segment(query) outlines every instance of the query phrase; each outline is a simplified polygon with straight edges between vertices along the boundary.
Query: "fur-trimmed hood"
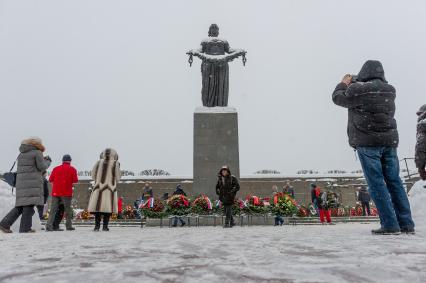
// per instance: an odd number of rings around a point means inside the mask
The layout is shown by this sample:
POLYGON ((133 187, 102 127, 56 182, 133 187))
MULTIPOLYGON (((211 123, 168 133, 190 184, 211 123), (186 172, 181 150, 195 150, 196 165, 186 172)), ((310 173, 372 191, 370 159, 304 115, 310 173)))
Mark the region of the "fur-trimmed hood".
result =
POLYGON ((46 151, 45 150, 45 148, 43 144, 41 139, 37 137, 29 137, 31 138, 24 139, 21 143, 20 152, 26 152, 33 149, 34 148, 39 150, 42 152, 46 151))
POLYGON ((230 177, 232 175, 230 170, 228 166, 222 166, 220 170, 219 171, 218 175, 221 176, 223 176, 221 174, 222 170, 227 170, 229 174, 230 177))
POLYGON ((111 148, 107 148, 101 153, 100 158, 104 160, 109 160, 118 161, 119 157, 117 151, 111 148))

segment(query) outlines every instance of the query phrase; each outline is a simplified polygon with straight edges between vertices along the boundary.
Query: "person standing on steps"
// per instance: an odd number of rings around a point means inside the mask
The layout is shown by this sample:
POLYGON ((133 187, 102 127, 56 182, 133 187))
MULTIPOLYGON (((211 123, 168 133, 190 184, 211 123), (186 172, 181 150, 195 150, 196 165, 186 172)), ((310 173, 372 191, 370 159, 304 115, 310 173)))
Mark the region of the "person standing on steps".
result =
MULTIPOLYGON (((175 216, 174 218, 172 227, 177 227, 178 220, 180 222, 182 227, 186 225, 186 223, 181 216, 175 216)), ((180 184, 178 184, 174 192, 173 191, 173 195, 179 195, 188 196, 182 188, 180 184)))
POLYGON ((347 131, 349 138, 349 144, 357 151, 371 196, 378 210, 381 225, 379 229, 371 230, 374 235, 395 235, 403 232, 413 234, 415 225, 412 219, 410 206, 407 195, 400 177, 400 170, 397 149, 399 142, 397 123, 394 117, 396 108, 395 104, 396 92, 395 88, 387 82, 382 64, 378 61, 369 60, 362 67, 358 76, 345 75, 342 80, 336 87, 332 95, 332 99, 335 104, 348 109, 348 124, 347 131))
POLYGON ((418 169, 419 174, 422 180, 426 181, 426 104, 421 107, 417 113, 418 117, 417 130, 417 140, 415 150, 415 162, 418 169))
POLYGON ((118 161, 119 157, 116 151, 111 148, 106 148, 101 154, 100 159, 94 166, 92 172, 92 178, 94 182, 93 188, 89 199, 88 212, 95 214, 95 226, 94 231, 99 231, 101 219, 103 216, 103 231, 109 231, 108 225, 112 213, 118 213, 118 205, 117 184, 121 177, 120 164, 118 161))
POLYGON ((71 164, 72 159, 69 154, 65 154, 62 159, 62 164, 54 168, 48 180, 52 183, 52 197, 50 213, 46 227, 46 231, 59 231, 60 229, 55 230, 53 227, 59 208, 59 204, 63 204, 65 212, 66 218, 66 231, 72 231, 76 229, 72 225, 73 214, 73 210, 71 205, 73 194, 73 184, 78 183, 77 171, 71 164))
POLYGON ((317 214, 319 214, 318 199, 320 193, 320 189, 315 183, 311 183, 310 185, 311 191, 311 199, 313 206, 314 204, 315 209, 317 212, 317 214))
POLYGON ((149 183, 150 182, 145 182, 142 192, 142 194, 141 201, 144 202, 148 200, 149 198, 153 197, 153 190, 149 183))
POLYGON ((369 215, 368 216, 372 215, 371 214, 370 209, 370 202, 371 198, 369 193, 368 192, 366 187, 361 187, 358 194, 358 200, 361 204, 362 206, 363 216, 369 215))
POLYGON ((321 191, 319 187, 317 187, 317 189, 319 193, 317 197, 316 203, 317 203, 319 209, 320 221, 324 225, 326 220, 329 225, 333 225, 331 219, 331 211, 328 200, 328 195, 327 191, 321 191))
POLYGON ((287 181, 285 186, 283 188, 283 193, 287 194, 293 198, 294 200, 295 198, 295 191, 293 185, 292 187, 290 181, 287 181))
POLYGON ((237 178, 231 174, 231 172, 228 166, 223 166, 220 170, 218 176, 218 181, 216 187, 216 193, 219 197, 219 199, 222 203, 224 207, 225 221, 224 228, 230 228, 236 225, 233 218, 232 207, 234 203, 236 195, 240 188, 240 186, 237 178))
POLYGON ((32 229, 32 217, 34 213, 34 206, 43 205, 44 201, 43 192, 43 177, 42 173, 48 169, 51 163, 51 160, 49 156, 43 157, 43 153, 45 149, 41 139, 36 137, 32 137, 22 141, 19 149, 20 153, 17 159, 16 193, 16 198, 15 207, 0 221, 0 230, 6 233, 12 233, 10 228, 18 218, 21 215, 21 221, 19 231, 21 233, 31 233, 36 231, 32 229))

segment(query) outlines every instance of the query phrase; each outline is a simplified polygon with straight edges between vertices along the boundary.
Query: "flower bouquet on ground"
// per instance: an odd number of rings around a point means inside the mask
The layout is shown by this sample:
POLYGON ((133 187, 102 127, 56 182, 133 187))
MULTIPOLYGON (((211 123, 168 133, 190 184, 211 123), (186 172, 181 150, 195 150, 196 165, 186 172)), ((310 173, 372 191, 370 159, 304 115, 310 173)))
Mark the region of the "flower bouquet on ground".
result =
POLYGON ((126 207, 125 205, 125 208, 122 213, 123 214, 123 218, 126 219, 135 219, 135 213, 134 209, 131 205, 127 205, 126 207))
POLYGON ((220 200, 215 200, 213 203, 212 212, 216 214, 223 214, 223 206, 220 200))
POLYGON ((297 204, 298 203, 287 194, 283 193, 276 193, 273 198, 273 202, 270 207, 271 209, 271 213, 276 214, 274 215, 288 216, 292 216, 297 214, 299 210, 297 204))
POLYGON ((248 205, 241 199, 235 199, 232 208, 233 215, 239 215, 243 212, 244 208, 248 205))
POLYGON ((264 201, 258 197, 256 196, 250 195, 246 197, 245 206, 244 208, 243 206, 243 211, 248 214, 264 214, 266 211, 266 209, 264 201))
POLYGON ((300 217, 308 217, 310 213, 309 210, 310 209, 302 205, 300 205, 298 209, 298 211, 297 216, 300 217))
POLYGON ((76 214, 76 219, 83 220, 89 220, 90 218, 94 218, 94 216, 90 214, 88 210, 86 209, 81 211, 76 214))
POLYGON ((141 204, 139 208, 140 210, 141 215, 142 215, 146 218, 161 218, 165 216, 166 215, 165 210, 164 212, 165 208, 164 203, 159 200, 155 199, 152 197, 145 202, 141 204))
POLYGON ((202 194, 193 201, 191 208, 191 212, 195 214, 205 215, 206 214, 210 214, 212 211, 213 206, 211 201, 210 200, 207 196, 202 194))
POLYGON ((370 209, 370 215, 373 216, 378 216, 378 212, 377 208, 373 207, 371 208, 370 209))
POLYGON ((340 207, 336 208, 331 208, 331 216, 334 217, 342 217, 346 216, 346 211, 344 207, 340 207))
MULTIPOLYGON (((232 207, 232 211, 233 215, 239 215, 242 213, 246 206, 246 202, 240 199, 235 199, 232 207)), ((219 200, 217 200, 214 205, 213 210, 214 213, 222 215, 224 214, 224 210, 222 202, 219 200)))
POLYGON ((190 213, 190 204, 189 200, 186 196, 182 195, 173 195, 167 200, 167 204, 166 213, 170 215, 185 215, 190 213))
POLYGON ((361 216, 363 215, 362 206, 358 204, 356 206, 351 208, 350 211, 350 216, 361 216))

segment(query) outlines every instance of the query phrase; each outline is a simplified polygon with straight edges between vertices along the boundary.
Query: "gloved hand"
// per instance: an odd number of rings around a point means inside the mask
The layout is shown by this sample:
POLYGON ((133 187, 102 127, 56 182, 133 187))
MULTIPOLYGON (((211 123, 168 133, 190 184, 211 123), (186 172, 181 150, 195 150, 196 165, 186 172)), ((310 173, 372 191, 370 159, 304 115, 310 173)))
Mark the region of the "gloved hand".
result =
POLYGON ((426 170, 424 166, 423 167, 418 169, 419 175, 420 173, 420 178, 425 181, 426 181, 426 170))

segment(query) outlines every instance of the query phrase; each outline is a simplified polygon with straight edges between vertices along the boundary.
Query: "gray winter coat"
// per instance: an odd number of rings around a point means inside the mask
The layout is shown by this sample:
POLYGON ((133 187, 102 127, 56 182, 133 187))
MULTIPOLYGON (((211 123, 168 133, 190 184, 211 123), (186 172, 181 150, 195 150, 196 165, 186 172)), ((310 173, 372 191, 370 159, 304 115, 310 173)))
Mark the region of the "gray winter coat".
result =
POLYGON ((417 168, 422 169, 420 168, 425 168, 426 164, 426 105, 424 105, 420 110, 418 113, 419 117, 418 119, 417 130, 417 139, 415 155, 415 160, 417 168))
POLYGON ((349 143, 353 148, 362 147, 397 147, 399 142, 396 119, 394 119, 395 109, 395 102, 396 92, 394 87, 385 80, 383 68, 379 61, 367 61, 362 68, 358 76, 357 82, 349 85, 349 87, 343 83, 338 84, 332 96, 333 102, 337 105, 348 108, 348 129, 349 143))
POLYGON ((16 201, 15 206, 44 205, 44 192, 42 172, 46 170, 50 165, 50 161, 44 159, 42 152, 34 145, 26 144, 21 144, 19 149, 20 153, 17 160, 17 169, 16 192, 16 201))

